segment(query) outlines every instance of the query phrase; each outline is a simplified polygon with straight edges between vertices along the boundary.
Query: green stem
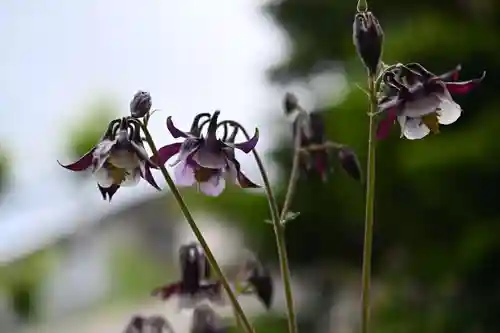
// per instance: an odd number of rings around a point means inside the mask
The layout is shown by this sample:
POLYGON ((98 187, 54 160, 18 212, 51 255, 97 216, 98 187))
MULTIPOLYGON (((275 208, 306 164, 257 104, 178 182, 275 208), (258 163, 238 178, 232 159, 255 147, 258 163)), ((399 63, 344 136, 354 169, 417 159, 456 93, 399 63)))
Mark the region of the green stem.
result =
MULTIPOLYGON (((285 232, 285 226, 282 222, 286 212, 284 209, 280 218, 279 210, 276 199, 273 193, 269 179, 263 163, 257 151, 253 148, 253 154, 261 174, 268 198, 276 241, 278 255, 284 288, 288 312, 288 319, 289 333, 297 333, 298 331, 293 299, 291 283, 291 277, 286 249, 285 232)), ((247 139, 250 139, 250 136, 243 126, 235 123, 241 130, 247 139)), ((287 194, 288 201, 285 205, 289 206, 291 200, 291 196, 294 186, 288 186, 292 188, 292 191, 290 195, 287 194)), ((297 171, 292 171, 293 179, 296 179, 297 171)), ((295 149, 295 155, 299 153, 299 149, 295 149)), ((298 156, 293 159, 298 161, 298 156)))
POLYGON ((373 229, 374 211, 375 185, 375 122, 374 115, 377 105, 375 86, 375 77, 369 76, 368 81, 370 97, 369 128, 368 148, 367 169, 367 180, 366 197, 365 220, 364 244, 363 253, 362 276, 362 294, 361 298, 362 306, 361 333, 369 333, 370 307, 371 262, 372 258, 373 229))
MULTIPOLYGON (((234 310, 243 323, 244 328, 247 333, 254 333, 254 330, 243 310, 230 286, 228 281, 217 262, 201 232, 193 218, 191 213, 186 204, 175 184, 164 165, 158 165, 168 185, 180 207, 181 210, 196 237, 201 245, 212 268, 221 281, 223 287, 227 293, 234 310)), ((152 151, 154 156, 158 156, 158 150, 147 127, 141 122, 141 126, 147 141, 152 151)))
POLYGON ((301 128, 301 124, 307 114, 301 109, 296 122, 295 127, 295 132, 298 135, 295 135, 293 148, 294 152, 291 172, 288 184, 285 200, 282 208, 280 220, 283 221, 291 205, 292 200, 295 193, 295 189, 298 178, 300 157, 301 141, 302 137, 300 134, 301 128))

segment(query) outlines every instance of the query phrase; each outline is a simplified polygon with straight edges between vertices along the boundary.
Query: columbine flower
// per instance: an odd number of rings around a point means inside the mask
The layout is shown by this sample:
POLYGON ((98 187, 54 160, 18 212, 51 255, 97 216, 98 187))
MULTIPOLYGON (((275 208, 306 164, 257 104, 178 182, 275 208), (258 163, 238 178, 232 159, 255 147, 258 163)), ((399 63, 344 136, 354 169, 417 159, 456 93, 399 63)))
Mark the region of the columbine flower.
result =
POLYGON ((377 132, 377 138, 384 138, 388 133, 392 124, 398 119, 401 129, 401 136, 410 139, 421 139, 431 132, 438 133, 440 124, 445 125, 454 123, 461 115, 462 109, 453 99, 451 94, 465 94, 481 82, 484 77, 485 73, 479 78, 467 81, 457 81, 460 66, 450 72, 437 76, 416 63, 397 66, 395 70, 384 74, 384 82, 386 89, 379 100, 379 111, 386 116, 380 123, 377 132))
POLYGON ((132 318, 129 323, 125 329, 124 333, 175 333, 171 325, 164 317, 160 316, 154 316, 146 317, 138 315, 132 318))
POLYGON ((303 154, 301 156, 301 162, 302 168, 309 172, 313 170, 320 176, 323 181, 326 181, 328 173, 331 169, 330 164, 330 154, 326 139, 324 120, 320 112, 313 112, 308 115, 304 113, 297 116, 294 122, 294 137, 297 135, 301 135, 301 148, 305 149, 303 154), (301 122, 300 127, 296 122, 301 122), (315 149, 309 149, 312 145, 315 149), (298 128, 300 132, 296 132, 298 128))
POLYGON ((190 333, 224 333, 228 332, 228 326, 224 325, 222 318, 216 314, 212 308, 206 304, 203 304, 197 307, 196 307, 193 313, 192 322, 191 326, 190 333))
POLYGON ((167 117, 167 127, 174 138, 184 138, 184 141, 162 147, 159 151, 158 158, 152 157, 153 161, 163 164, 178 153, 178 159, 171 165, 175 167, 174 174, 177 186, 191 186, 196 183, 202 192, 211 196, 218 196, 225 188, 225 177, 245 188, 254 188, 259 186, 248 179, 240 170, 240 165, 235 156, 235 149, 248 153, 255 147, 258 141, 258 129, 250 140, 240 143, 234 143, 234 141, 217 138, 216 131, 219 126, 218 117, 220 112, 216 111, 209 119, 206 137, 201 136, 202 125, 198 125, 199 117, 196 117, 190 132, 181 131, 173 123, 171 117, 167 117))
POLYGON ((76 162, 66 165, 59 163, 63 167, 72 171, 83 171, 90 168, 97 180, 99 189, 104 199, 111 201, 112 197, 121 186, 131 186, 136 185, 141 177, 157 189, 160 190, 151 173, 150 167, 156 168, 156 166, 150 161, 148 157, 140 136, 140 127, 138 123, 134 121, 129 117, 125 117, 120 119, 116 119, 110 122, 106 131, 99 143, 76 162))
POLYGON ((152 294, 155 296, 160 296, 164 301, 175 295, 180 296, 181 300, 180 307, 192 307, 201 300, 206 299, 217 302, 222 302, 222 294, 221 283, 210 281, 211 269, 207 260, 204 252, 200 246, 196 243, 190 243, 181 247, 179 251, 179 259, 181 267, 181 280, 155 289, 152 294))

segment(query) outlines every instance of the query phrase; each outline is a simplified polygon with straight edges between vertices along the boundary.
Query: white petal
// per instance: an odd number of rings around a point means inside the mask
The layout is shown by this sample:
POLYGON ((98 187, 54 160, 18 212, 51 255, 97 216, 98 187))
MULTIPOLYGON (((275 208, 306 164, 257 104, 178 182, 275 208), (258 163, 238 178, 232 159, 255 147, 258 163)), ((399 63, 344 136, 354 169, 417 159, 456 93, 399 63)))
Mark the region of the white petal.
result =
POLYGON ((93 153, 94 157, 99 159, 107 155, 111 150, 116 141, 112 140, 103 140, 97 144, 95 149, 93 153))
POLYGON ((124 181, 119 185, 128 187, 137 185, 139 183, 140 179, 140 172, 137 168, 126 172, 126 173, 124 181))
POLYGON ((98 169, 102 168, 108 157, 116 141, 112 140, 103 140, 97 144, 95 149, 93 153, 93 159, 95 163, 94 166, 94 171, 98 169))
POLYGON ((440 124, 447 125, 451 124, 458 120, 462 112, 460 105, 453 101, 449 93, 442 97, 441 102, 439 106, 439 110, 437 112, 438 116, 438 120, 440 124))
POLYGON ((135 153, 123 150, 116 150, 112 152, 108 158, 108 162, 114 165, 115 167, 119 168, 128 169, 132 170, 139 166, 139 159, 137 155, 135 153))
POLYGON ((176 165, 174 169, 174 176, 175 184, 182 187, 186 187, 191 186, 196 182, 195 178, 194 171, 191 167, 186 164, 185 161, 182 161, 176 165))
POLYGON ((430 129, 424 124, 422 122, 420 118, 410 118, 406 119, 405 125, 403 129, 403 135, 408 139, 412 140, 421 139, 428 135, 430 133, 430 129))
POLYGON ((109 187, 113 184, 113 180, 107 169, 103 168, 98 168, 93 174, 98 184, 105 188, 109 187))
POLYGON ((222 152, 219 154, 215 154, 202 147, 193 155, 193 160, 198 164, 203 167, 213 169, 224 169, 227 165, 227 161, 225 156, 222 152))
POLYGON ((408 117, 413 118, 417 118, 430 113, 435 112, 441 103, 441 99, 435 94, 432 94, 423 98, 419 98, 414 101, 406 103, 402 114, 408 117))
POLYGON ((225 181, 221 174, 219 174, 211 177, 208 181, 199 183, 199 187, 200 191, 207 195, 212 196, 219 196, 223 191, 225 187, 225 181))

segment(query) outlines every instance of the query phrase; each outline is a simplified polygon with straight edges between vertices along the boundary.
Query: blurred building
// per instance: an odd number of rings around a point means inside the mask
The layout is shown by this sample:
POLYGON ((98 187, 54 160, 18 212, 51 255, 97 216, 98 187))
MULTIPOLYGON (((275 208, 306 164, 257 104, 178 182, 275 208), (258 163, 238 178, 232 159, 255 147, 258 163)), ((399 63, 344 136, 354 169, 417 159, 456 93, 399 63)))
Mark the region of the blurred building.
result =
MULTIPOLYGON (((26 319, 41 317, 48 320, 55 320, 98 305, 110 295, 113 280, 112 267, 113 253, 124 247, 131 249, 136 248, 151 258, 159 260, 165 266, 165 260, 170 258, 173 235, 173 224, 169 219, 165 208, 166 198, 162 196, 126 206, 117 212, 106 215, 98 220, 82 223, 71 233, 63 236, 55 234, 50 241, 34 252, 51 252, 49 264, 45 266, 41 281, 35 285, 26 286, 28 292, 26 310, 16 310, 15 304, 19 302, 20 294, 12 291, 17 285, 15 281, 8 284, 10 291, 4 293, 0 300, 0 332, 6 332, 26 314, 26 319), (24 315, 22 311, 29 312, 24 315)), ((32 252, 7 264, 5 272, 9 273, 9 266, 23 265, 23 260, 34 254, 32 252)), ((19 279, 14 276, 11 280, 19 279)))

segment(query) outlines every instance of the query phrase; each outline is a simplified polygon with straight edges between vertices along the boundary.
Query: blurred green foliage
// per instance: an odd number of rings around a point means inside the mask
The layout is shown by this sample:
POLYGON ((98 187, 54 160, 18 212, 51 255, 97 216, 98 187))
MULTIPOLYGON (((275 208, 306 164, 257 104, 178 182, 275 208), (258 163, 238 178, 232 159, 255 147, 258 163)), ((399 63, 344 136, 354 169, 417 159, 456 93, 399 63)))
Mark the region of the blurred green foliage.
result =
POLYGON ((95 100, 83 108, 84 112, 80 120, 72 122, 71 127, 67 133, 68 141, 67 148, 72 158, 77 159, 82 156, 92 148, 99 140, 105 132, 107 125, 116 115, 118 113, 116 105, 112 99, 102 97, 95 100))
MULTIPOLYGON (((403 3, 392 0, 370 1, 370 9, 378 16, 386 35, 384 62, 419 62, 433 72, 442 73, 462 63, 462 79, 479 77, 484 69, 488 73, 480 88, 467 95, 456 98, 465 111, 457 123, 442 128, 442 133, 417 141, 400 140, 398 128, 394 129, 390 138, 378 143, 374 265, 375 279, 389 287, 374 308, 374 331, 387 333, 490 332, 500 332, 500 207, 497 203, 500 178, 500 149, 495 140, 500 128, 500 113, 495 111, 498 99, 496 82, 500 74, 499 3, 491 1, 438 2, 429 0, 403 3)), ((270 78, 279 85, 297 79, 307 80, 327 64, 335 64, 334 70, 346 71, 353 88, 344 99, 323 109, 328 125, 328 138, 352 146, 358 153, 361 161, 365 161, 368 123, 366 96, 353 84, 365 80, 365 73, 352 45, 352 24, 356 1, 312 0, 286 0, 270 4, 265 10, 288 35, 292 46, 291 56, 270 70, 270 78)), ((287 238, 292 270, 329 263, 335 273, 335 267, 349 267, 360 275, 364 211, 364 188, 338 170, 326 184, 301 178, 292 208, 302 214, 287 227, 287 238)), ((269 216, 266 200, 261 196, 230 190, 217 200, 206 198, 188 198, 215 208, 228 219, 241 221, 249 238, 264 256, 276 258, 272 226, 262 222, 269 216)), ((275 160, 283 171, 276 193, 282 202, 291 163, 290 142, 276 142, 275 160)), ((313 316, 305 321, 314 322, 313 316)))
POLYGON ((8 265, 0 267, 0 292, 6 294, 14 312, 23 321, 33 320, 37 318, 39 308, 37 302, 38 292, 45 274, 50 266, 51 260, 50 250, 43 250, 34 253, 13 262, 8 265))
POLYGON ((10 158, 11 158, 10 154, 7 152, 5 148, 0 146, 0 195, 5 191, 9 177, 11 162, 10 158))

